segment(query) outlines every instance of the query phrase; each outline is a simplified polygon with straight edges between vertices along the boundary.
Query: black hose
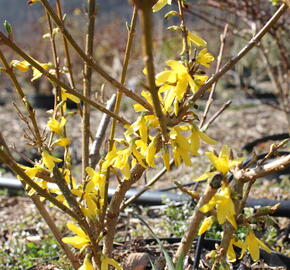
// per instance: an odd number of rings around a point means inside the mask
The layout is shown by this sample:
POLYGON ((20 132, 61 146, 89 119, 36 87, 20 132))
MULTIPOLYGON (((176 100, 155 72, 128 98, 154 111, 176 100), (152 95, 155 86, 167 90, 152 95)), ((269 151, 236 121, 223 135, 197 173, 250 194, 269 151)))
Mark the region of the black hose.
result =
POLYGON ((247 152, 251 153, 254 147, 259 144, 264 142, 271 141, 283 140, 289 138, 289 133, 282 133, 280 134, 276 134, 263 137, 255 140, 251 142, 244 145, 242 149, 247 151, 247 152))
POLYGON ((196 249, 195 254, 194 264, 193 268, 194 270, 199 269, 199 264, 203 248, 203 245, 205 237, 205 233, 204 233, 200 235, 197 241, 196 249))

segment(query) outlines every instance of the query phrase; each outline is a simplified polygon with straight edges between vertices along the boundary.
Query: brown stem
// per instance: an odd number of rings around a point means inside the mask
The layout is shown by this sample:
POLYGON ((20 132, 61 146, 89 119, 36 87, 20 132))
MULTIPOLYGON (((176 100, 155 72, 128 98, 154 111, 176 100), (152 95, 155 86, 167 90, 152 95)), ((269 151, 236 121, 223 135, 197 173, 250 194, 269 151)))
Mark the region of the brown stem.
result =
POLYGON ((35 137, 36 142, 39 148, 42 146, 42 139, 40 133, 40 132, 35 116, 35 112, 25 95, 14 73, 12 68, 11 68, 1 50, 0 51, 0 58, 5 68, 5 70, 8 75, 13 83, 16 90, 28 113, 33 126, 34 131, 33 134, 35 137))
POLYGON ((207 130, 210 125, 227 109, 230 105, 231 104, 231 100, 228 100, 227 102, 223 104, 221 108, 213 115, 203 127, 202 129, 203 131, 207 130))
MULTIPOLYGON (((79 218, 76 213, 60 202, 54 197, 45 189, 42 188, 37 184, 29 177, 26 174, 18 165, 14 160, 1 149, 0 150, 0 158, 2 161, 4 163, 17 175, 21 178, 23 182, 35 190, 41 196, 47 199, 48 200, 57 207, 67 214, 73 218, 77 220, 79 220, 79 218)), ((1 142, 0 146, 4 145, 1 142)))
POLYGON ((143 35, 144 53, 145 64, 147 71, 147 78, 149 85, 149 91, 150 91, 153 103, 154 111, 159 121, 160 126, 163 137, 165 141, 169 140, 167 129, 167 119, 162 111, 160 102, 158 94, 158 88, 155 82, 155 72, 153 56, 153 48, 152 31, 153 27, 152 22, 152 7, 151 3, 143 0, 138 0, 138 4, 141 11, 141 19, 143 35))
POLYGON ((199 210, 204 204, 208 203, 215 194, 220 186, 221 184, 222 177, 218 174, 217 176, 213 178, 209 184, 207 186, 203 196, 200 198, 196 206, 186 231, 183 237, 176 253, 174 257, 174 262, 177 262, 180 257, 182 256, 186 256, 186 255, 189 251, 192 245, 193 241, 197 234, 199 226, 205 214, 199 211, 199 210))
MULTIPOLYGON (((89 160, 90 126, 90 108, 88 104, 84 104, 83 108, 82 129, 82 178, 85 179, 86 175, 86 168, 89 164, 89 160)), ((85 52, 88 57, 92 58, 93 54, 94 34, 95 23, 96 11, 96 4, 95 0, 89 0, 88 15, 89 21, 86 38, 86 45, 85 52)), ((85 62, 84 64, 83 77, 83 95, 90 100, 91 92, 92 68, 85 62)))
POLYGON ((62 236, 55 223, 49 214, 43 203, 40 201, 39 197, 35 194, 34 193, 31 197, 32 200, 35 205, 51 231, 53 234, 55 238, 63 250, 65 254, 71 263, 74 269, 79 269, 80 265, 78 260, 69 247, 62 240, 62 236))
POLYGON ((112 85, 121 91, 126 95, 135 101, 143 106, 148 110, 152 112, 152 109, 150 105, 143 99, 132 91, 128 89, 123 85, 113 78, 104 70, 91 58, 85 54, 85 52, 81 49, 73 38, 69 33, 63 24, 49 4, 47 0, 40 0, 45 8, 47 10, 51 17, 62 32, 65 37, 70 44, 81 58, 91 67, 112 85))
POLYGON ((254 167, 256 168, 239 169, 233 170, 234 177, 239 180, 245 182, 251 181, 258 178, 265 176, 275 171, 279 171, 289 167, 290 165, 290 155, 286 155, 286 156, 281 157, 274 160, 262 166, 254 167))
MULTIPOLYGON (((125 197, 126 192, 130 189, 132 185, 138 181, 141 177, 146 168, 138 164, 133 168, 131 170, 131 176, 128 180, 124 179, 118 186, 110 202, 106 215, 106 228, 109 233, 105 236, 104 243, 103 252, 105 255, 110 257, 113 247, 113 243, 116 231, 116 227, 121 209, 121 205, 125 197)), ((159 152, 162 144, 161 140, 161 136, 157 136, 156 152, 159 152)))
POLYGON ((226 63, 213 77, 208 80, 206 84, 202 85, 192 98, 189 101, 194 102, 199 98, 210 88, 211 88, 214 83, 229 70, 238 62, 253 48, 258 44, 263 37, 287 10, 287 5, 283 3, 280 7, 271 18, 265 25, 249 42, 240 52, 226 63))
MULTIPOLYGON (((214 100, 213 97, 217 85, 218 79, 213 85, 208 98, 205 110, 204 110, 203 114, 199 127, 202 128, 203 124, 204 124, 207 117, 207 115, 212 104, 214 100)), ((221 43, 218 57, 216 69, 216 72, 218 72, 220 68, 225 45, 225 41, 228 29, 228 24, 226 24, 224 28, 224 30, 223 34, 220 35, 220 39, 221 43)))
MULTIPOLYGON (((129 59, 130 59, 135 31, 137 20, 137 16, 138 14, 136 6, 134 6, 132 17, 128 33, 125 54, 123 62, 123 65, 121 77, 121 84, 124 84, 125 82, 126 77, 129 63, 129 59)), ((108 204, 108 193, 109 183, 110 173, 110 169, 108 168, 106 173, 105 194, 105 195, 102 220, 103 224, 105 221, 105 217, 108 204)), ((113 147, 116 128, 116 122, 114 119, 112 122, 112 126, 110 131, 108 152, 109 151, 111 151, 113 147)), ((114 113, 118 115, 119 114, 122 97, 122 91, 118 90, 115 107, 114 109, 114 113)))
MULTIPOLYGON (((130 204, 138 199, 142 194, 151 189, 154 184, 167 172, 167 169, 165 167, 157 173, 143 188, 134 195, 128 199, 123 203, 121 207, 121 211, 122 211, 130 204)), ((170 162, 170 166, 172 166, 174 164, 174 160, 171 160, 170 162)))
POLYGON ((109 115, 113 118, 114 118, 118 121, 123 124, 130 124, 128 121, 119 116, 114 114, 113 112, 109 111, 103 106, 82 95, 76 91, 77 90, 71 88, 63 82, 59 80, 53 75, 43 68, 33 59, 29 56, 22 50, 13 42, 6 37, 1 31, 0 34, 0 40, 6 45, 13 50, 18 54, 32 66, 39 70, 42 74, 55 83, 65 90, 66 90, 66 92, 71 94, 77 97, 84 102, 89 104, 100 111, 109 115))
POLYGON ((183 2, 182 0, 178 0, 178 5, 179 13, 181 20, 181 24, 183 40, 185 48, 185 54, 187 62, 187 66, 188 65, 190 60, 190 56, 188 40, 188 34, 187 29, 185 23, 184 11, 183 6, 183 2))

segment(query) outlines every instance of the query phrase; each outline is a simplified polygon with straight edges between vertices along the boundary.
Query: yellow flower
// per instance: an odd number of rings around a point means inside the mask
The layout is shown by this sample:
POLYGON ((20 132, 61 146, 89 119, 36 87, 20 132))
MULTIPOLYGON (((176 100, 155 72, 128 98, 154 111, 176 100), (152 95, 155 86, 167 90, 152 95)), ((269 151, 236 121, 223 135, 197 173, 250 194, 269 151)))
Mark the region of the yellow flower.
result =
POLYGON ((214 61, 214 59, 213 55, 208 52, 207 48, 205 48, 201 50, 198 54, 196 58, 196 62, 208 68, 211 66, 209 64, 214 61))
POLYGON ((95 170, 90 167, 87 167, 86 170, 87 173, 90 178, 91 181, 89 183, 86 188, 87 191, 92 192, 96 187, 98 191, 99 191, 101 200, 104 200, 105 194, 105 184, 106 178, 104 173, 95 171, 95 170))
POLYGON ((63 136, 64 127, 67 121, 64 117, 61 117, 61 119, 59 123, 56 119, 52 118, 49 118, 49 121, 47 123, 47 127, 51 129, 50 130, 61 136, 63 136))
POLYGON ((264 249, 267 253, 271 253, 272 252, 270 248, 268 247, 260 240, 255 236, 254 232, 250 229, 248 234, 245 240, 246 241, 241 244, 240 242, 234 242, 233 244, 241 248, 242 248, 242 250, 240 258, 242 258, 246 250, 248 250, 250 254, 253 261, 255 261, 259 260, 260 256, 260 252, 259 248, 260 248, 264 249))
POLYGON ((88 181, 85 186, 81 186, 80 185, 78 189, 74 189, 73 188, 72 193, 80 198, 84 199, 86 203, 86 207, 82 207, 82 210, 85 216, 89 217, 91 219, 95 219, 96 215, 100 214, 104 204, 105 190, 106 177, 104 173, 95 171, 95 170, 87 166, 86 171, 88 175, 88 181))
POLYGON ((184 162, 187 166, 189 166, 193 163, 191 163, 189 152, 190 154, 190 146, 187 139, 184 136, 179 130, 180 127, 176 127, 172 128, 169 134, 171 141, 173 149, 173 154, 176 167, 180 165, 180 158, 182 158, 184 162))
POLYGON ((235 208, 233 202, 231 198, 231 192, 230 187, 224 184, 223 184, 218 193, 216 193, 208 203, 202 206, 199 210, 204 213, 206 213, 213 209, 214 207, 216 208, 217 216, 217 221, 221 224, 222 224, 227 220, 228 220, 236 230, 237 226, 235 219, 235 208))
POLYGON ((211 163, 213 164, 216 169, 225 175, 226 174, 230 171, 230 169, 239 164, 243 161, 243 158, 240 158, 232 160, 230 157, 230 153, 229 149, 227 145, 224 145, 222 148, 220 153, 218 157, 212 152, 206 152, 206 154, 211 163))
POLYGON ((107 153, 106 158, 105 156, 105 160, 102 164, 102 169, 106 169, 113 164, 114 160, 117 158, 118 154, 117 155, 118 151, 116 147, 116 144, 114 143, 111 151, 107 153))
POLYGON ((204 132, 200 131, 200 130, 196 125, 192 125, 192 132, 188 139, 189 139, 190 145, 190 150, 193 155, 197 155, 198 153, 199 148, 200 144, 200 140, 202 140, 207 143, 212 145, 217 143, 215 140, 207 136, 204 132))
POLYGON ((208 43, 196 34, 191 33, 193 32, 188 31, 188 40, 193 43, 197 46, 206 46, 207 44, 208 43))
POLYGON ((227 252, 227 257, 230 262, 235 262, 236 260, 236 256, 233 246, 234 242, 235 243, 243 244, 242 243, 241 241, 236 241, 233 239, 231 239, 230 242, 227 252))
POLYGON ((50 171, 52 171, 55 166, 55 162, 61 162, 62 160, 62 159, 57 158, 49 154, 48 151, 44 150, 42 153, 42 160, 44 164, 48 169, 50 171))
POLYGON ((123 270, 123 269, 119 264, 118 262, 111 258, 109 258, 104 255, 103 255, 101 260, 102 260, 101 266, 101 270, 107 270, 109 269, 109 265, 113 266, 115 269, 119 270, 123 270))
POLYGON ((164 163, 164 167, 165 166, 167 171, 170 171, 170 161, 169 152, 167 148, 164 148, 164 149, 162 153, 162 158, 164 163))
POLYGON ((65 100, 69 99, 74 102, 76 103, 80 103, 80 99, 77 97, 71 94, 66 92, 66 90, 62 88, 61 91, 61 98, 63 101, 67 101, 65 100))
POLYGON ((148 137, 148 129, 146 124, 146 120, 144 116, 140 115, 137 119, 133 124, 128 127, 125 133, 125 138, 126 136, 127 141, 130 141, 130 135, 134 134, 132 133, 136 133, 139 131, 140 138, 146 143, 147 143, 148 137))
POLYGON ((94 268, 91 262, 91 260, 89 254, 87 254, 84 261, 82 265, 78 270, 94 270, 94 268))
MULTIPOLYGON (((170 70, 166 70, 156 75, 156 84, 160 86, 159 93, 164 93, 164 107, 165 111, 169 111, 169 109, 175 99, 176 106, 182 100, 189 86, 194 94, 198 89, 198 85, 192 77, 188 72, 186 67, 178 61, 173 60, 169 60, 165 63, 172 69, 170 70)), ((175 111, 177 111, 176 109, 175 107, 175 111)))
POLYGON ((73 245, 76 248, 80 249, 86 245, 90 243, 89 237, 86 234, 83 230, 74 224, 70 222, 68 222, 67 225, 68 229, 75 233, 76 235, 77 236, 70 237, 66 237, 62 238, 62 241, 65 243, 73 245))
POLYGON ((68 138, 61 138, 57 140, 52 143, 52 146, 59 146, 66 147, 71 144, 71 140, 68 138))
POLYGON ((30 6, 31 5, 37 2, 40 2, 40 0, 30 0, 27 2, 30 6))
POLYGON ((16 68, 20 71, 23 72, 27 72, 29 70, 30 66, 30 64, 26 61, 24 61, 12 60, 10 64, 11 66, 16 68))
POLYGON ((202 223, 199 229, 198 234, 200 235, 204 233, 211 228, 215 220, 214 217, 210 216, 210 217, 205 218, 202 223))
POLYGON ((156 152, 156 149, 157 137, 154 137, 151 141, 149 145, 148 146, 146 153, 146 160, 147 164, 153 168, 157 167, 156 166, 154 160, 156 152))
MULTIPOLYGON (((32 77, 31 82, 38 79, 42 76, 43 73, 37 69, 33 67, 32 70, 33 68, 33 79, 32 77)), ((43 69, 47 70, 53 66, 52 63, 40 63, 36 61, 43 69)))
POLYGON ((173 0, 158 0, 156 4, 152 7, 153 12, 156 12, 163 8, 166 4, 171 5, 172 1, 173 0))

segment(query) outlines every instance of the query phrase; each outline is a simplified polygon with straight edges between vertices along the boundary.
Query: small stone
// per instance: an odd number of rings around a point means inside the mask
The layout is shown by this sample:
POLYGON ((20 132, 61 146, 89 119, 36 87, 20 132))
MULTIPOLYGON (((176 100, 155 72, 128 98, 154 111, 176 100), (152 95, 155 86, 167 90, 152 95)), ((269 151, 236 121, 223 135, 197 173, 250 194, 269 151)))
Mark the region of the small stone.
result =
POLYGON ((149 254, 145 253, 131 253, 127 258, 124 264, 123 268, 127 270, 145 270, 146 268, 146 267, 150 265, 150 258, 149 254))

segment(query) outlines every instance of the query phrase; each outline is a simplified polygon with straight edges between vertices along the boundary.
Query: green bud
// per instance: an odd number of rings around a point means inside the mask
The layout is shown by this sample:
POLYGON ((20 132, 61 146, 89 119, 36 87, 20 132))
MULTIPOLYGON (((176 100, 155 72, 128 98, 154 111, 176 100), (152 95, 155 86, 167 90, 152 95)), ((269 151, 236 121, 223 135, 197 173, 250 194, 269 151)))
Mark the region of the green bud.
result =
POLYGON ((176 25, 172 26, 169 26, 167 29, 171 31, 182 31, 182 28, 179 26, 174 26, 176 25))
POLYGON ((168 19, 173 16, 179 16, 181 15, 177 12, 172 10, 173 11, 169 11, 169 12, 165 14, 164 18, 167 19, 168 19))
POLYGON ((13 31, 12 32, 12 27, 10 23, 6 20, 4 22, 4 26, 6 30, 6 32, 9 34, 7 35, 11 35, 13 31))

